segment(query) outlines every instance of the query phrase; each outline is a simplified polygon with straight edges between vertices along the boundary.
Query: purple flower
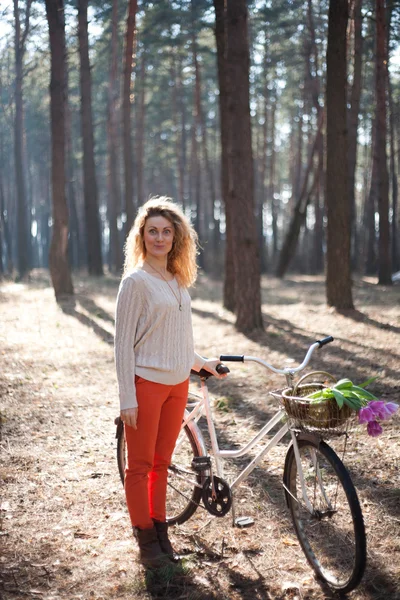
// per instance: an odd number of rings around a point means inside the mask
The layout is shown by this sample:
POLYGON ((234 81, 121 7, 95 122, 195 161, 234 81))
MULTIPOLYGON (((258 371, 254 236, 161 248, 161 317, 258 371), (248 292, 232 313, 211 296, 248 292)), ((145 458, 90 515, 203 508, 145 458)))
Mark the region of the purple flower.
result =
POLYGON ((376 421, 370 421, 367 426, 367 430, 369 435, 373 437, 376 437, 380 435, 383 431, 383 430, 380 424, 376 421))
POLYGON ((398 405, 394 403, 390 402, 386 403, 383 401, 372 401, 368 403, 368 408, 370 408, 374 414, 376 418, 382 420, 386 420, 392 416, 398 409, 398 405))
POLYGON ((387 402, 385 405, 385 419, 387 419, 389 418, 398 410, 399 406, 395 403, 391 402, 387 402))
POLYGON ((381 401, 370 401, 368 405, 368 409, 369 407, 373 412, 376 418, 383 420, 384 420, 386 415, 385 410, 385 405, 384 401, 379 400, 381 401))
POLYGON ((376 416, 374 412, 370 407, 371 406, 367 406, 365 407, 360 409, 359 413, 358 414, 359 423, 362 424, 368 423, 375 420, 376 416))

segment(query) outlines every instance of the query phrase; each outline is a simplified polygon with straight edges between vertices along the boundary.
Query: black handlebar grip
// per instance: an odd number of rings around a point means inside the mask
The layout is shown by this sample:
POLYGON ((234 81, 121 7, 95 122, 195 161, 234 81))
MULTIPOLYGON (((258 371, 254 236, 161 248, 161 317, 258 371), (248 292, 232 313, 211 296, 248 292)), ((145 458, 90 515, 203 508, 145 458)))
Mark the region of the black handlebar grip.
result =
POLYGON ((321 340, 317 340, 319 347, 320 348, 325 345, 335 340, 334 339, 332 336, 327 336, 329 337, 326 337, 321 340))
POLYGON ((240 355, 221 355, 220 358, 221 361, 226 362, 244 362, 244 355, 238 356, 240 355))
POLYGON ((221 363, 217 365, 216 370, 219 374, 226 374, 230 372, 229 368, 221 363))

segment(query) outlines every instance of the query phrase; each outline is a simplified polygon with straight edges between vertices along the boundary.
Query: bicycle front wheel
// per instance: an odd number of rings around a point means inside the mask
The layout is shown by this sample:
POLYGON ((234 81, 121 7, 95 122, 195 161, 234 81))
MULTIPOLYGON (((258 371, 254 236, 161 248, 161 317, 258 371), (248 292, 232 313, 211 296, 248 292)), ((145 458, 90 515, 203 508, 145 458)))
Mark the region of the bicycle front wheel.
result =
POLYGON ((320 579, 324 580, 328 586, 343 593, 352 591, 359 583, 364 573, 366 562, 366 538, 362 513, 356 491, 347 470, 332 448, 323 441, 304 439, 299 436, 297 440, 304 483, 304 492, 302 485, 293 445, 291 445, 286 456, 284 476, 285 492, 297 536, 308 561, 320 579))

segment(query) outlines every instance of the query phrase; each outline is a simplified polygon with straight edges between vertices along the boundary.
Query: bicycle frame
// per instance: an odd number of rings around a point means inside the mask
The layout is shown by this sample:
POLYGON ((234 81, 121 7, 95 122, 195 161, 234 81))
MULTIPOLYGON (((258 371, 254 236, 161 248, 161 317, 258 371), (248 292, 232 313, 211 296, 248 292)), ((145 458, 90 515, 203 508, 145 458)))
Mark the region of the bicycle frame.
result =
MULTIPOLYGON (((198 400, 190 413, 189 411, 183 421, 182 428, 192 422, 196 423, 201 416, 204 407, 208 430, 210 437, 212 454, 214 458, 216 467, 216 473, 218 477, 223 478, 223 469, 221 459, 237 458, 245 455, 253 448, 255 444, 262 440, 283 417, 285 413, 283 409, 279 409, 271 419, 264 426, 248 443, 237 450, 220 450, 218 440, 212 415, 207 385, 205 379, 201 378, 202 393, 203 397, 198 400)), ((244 469, 239 474, 230 486, 232 492, 246 479, 270 450, 278 444, 288 431, 290 431, 294 448, 297 466, 302 489, 302 497, 306 506, 311 514, 313 509, 307 495, 297 441, 295 433, 289 430, 289 426, 285 423, 244 469)), ((324 494, 322 485, 321 489, 324 494)))
MULTIPOLYGON (((223 470, 222 459, 237 458, 244 456, 280 422, 285 415, 284 409, 280 408, 273 416, 249 442, 236 450, 220 450, 212 414, 207 384, 207 378, 200 376, 202 395, 194 405, 191 411, 186 413, 183 421, 182 428, 192 422, 196 423, 202 415, 204 409, 209 434, 211 442, 211 452, 215 462, 215 469, 218 477, 223 478, 223 470)), ((247 478, 258 465, 266 454, 279 443, 284 436, 290 431, 302 492, 302 497, 308 511, 312 514, 313 510, 311 503, 308 498, 296 435, 294 431, 290 430, 288 424, 284 423, 271 439, 265 444, 259 452, 239 474, 230 486, 232 492, 247 478)), ((236 357, 236 360, 256 362, 272 371, 286 376, 287 384, 291 385, 294 374, 304 369, 310 361, 313 351, 328 341, 324 340, 321 342, 317 342, 311 345, 302 363, 297 368, 290 368, 278 369, 258 358, 248 356, 236 357)), ((321 478, 318 477, 321 492, 325 495, 321 478)))

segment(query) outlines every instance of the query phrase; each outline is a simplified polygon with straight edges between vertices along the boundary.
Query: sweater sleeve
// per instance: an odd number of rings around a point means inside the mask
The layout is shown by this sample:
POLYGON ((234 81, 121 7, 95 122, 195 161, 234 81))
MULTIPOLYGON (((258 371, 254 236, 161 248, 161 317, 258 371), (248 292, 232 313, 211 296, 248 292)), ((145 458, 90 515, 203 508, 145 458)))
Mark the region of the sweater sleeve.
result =
POLYGON ((200 371, 204 365, 206 361, 203 357, 198 354, 199 353, 194 352, 194 363, 192 368, 196 371, 200 371))
POLYGON ((117 299, 116 309, 115 342, 114 346, 115 352, 115 359, 119 393, 120 406, 121 410, 137 407, 136 391, 135 386, 135 360, 134 347, 136 330, 139 318, 143 309, 143 298, 137 282, 128 276, 121 283, 117 299))

